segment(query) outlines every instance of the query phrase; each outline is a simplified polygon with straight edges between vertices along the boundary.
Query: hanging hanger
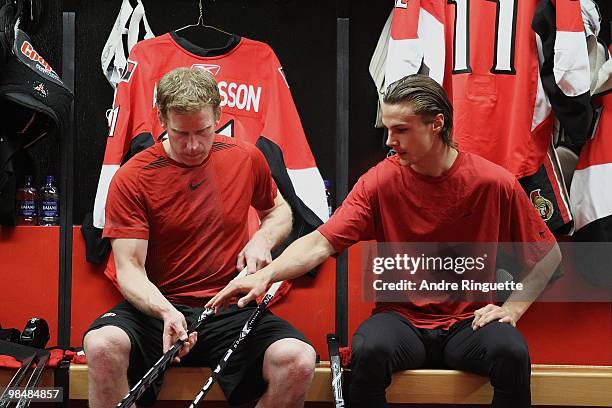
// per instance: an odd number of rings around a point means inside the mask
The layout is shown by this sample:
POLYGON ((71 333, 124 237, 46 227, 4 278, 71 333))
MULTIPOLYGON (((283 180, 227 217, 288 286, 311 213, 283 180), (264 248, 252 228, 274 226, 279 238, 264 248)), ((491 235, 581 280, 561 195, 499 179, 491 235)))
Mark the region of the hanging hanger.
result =
POLYGON ((199 0, 199 14, 198 21, 194 24, 187 25, 173 31, 178 32, 187 28, 194 27, 199 27, 212 29, 229 36, 230 36, 234 35, 230 33, 216 27, 204 24, 203 13, 203 9, 202 0, 199 0))

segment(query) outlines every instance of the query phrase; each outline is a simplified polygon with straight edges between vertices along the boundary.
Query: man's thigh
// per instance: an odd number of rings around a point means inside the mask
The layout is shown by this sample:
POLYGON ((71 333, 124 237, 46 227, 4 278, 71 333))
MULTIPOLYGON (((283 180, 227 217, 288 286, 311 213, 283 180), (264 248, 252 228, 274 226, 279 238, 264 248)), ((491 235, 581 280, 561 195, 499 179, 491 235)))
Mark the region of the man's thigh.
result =
POLYGON ((488 375, 490 367, 495 358, 505 351, 510 350, 519 350, 528 354, 527 345, 524 338, 516 328, 508 323, 492 322, 474 331, 470 325, 472 318, 457 323, 455 327, 451 327, 451 332, 444 346, 444 361, 448 368, 472 372, 484 375, 488 375))
MULTIPOLYGON (((229 402, 233 404, 250 401, 262 396, 267 387, 262 371, 264 354, 269 346, 279 340, 287 338, 294 338, 309 344, 304 335, 286 321, 267 311, 244 340, 238 349, 231 356, 226 367, 218 380, 229 402)), ((201 365, 215 367, 239 335, 246 322, 255 309, 254 304, 241 309, 231 306, 229 311, 224 312, 216 316, 210 321, 204 324, 198 335, 198 341, 192 351, 182 359, 184 365, 201 365)))
POLYGON ((425 364, 427 355, 421 333, 407 320, 395 312, 383 312, 372 315, 361 324, 353 336, 352 341, 352 350, 353 358, 360 359, 380 359, 391 363, 392 372, 421 367, 425 364))

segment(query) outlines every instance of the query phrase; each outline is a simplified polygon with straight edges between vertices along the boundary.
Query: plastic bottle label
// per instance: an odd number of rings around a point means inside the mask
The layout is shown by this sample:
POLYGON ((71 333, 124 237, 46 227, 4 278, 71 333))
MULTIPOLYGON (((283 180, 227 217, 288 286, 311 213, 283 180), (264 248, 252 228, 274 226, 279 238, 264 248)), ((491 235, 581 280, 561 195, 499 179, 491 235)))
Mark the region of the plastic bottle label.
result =
POLYGON ((19 206, 18 215, 21 216, 27 217, 31 217, 36 215, 36 204, 34 200, 23 200, 19 202, 19 206))
POLYGON ((42 201, 41 204, 41 216, 44 217, 58 217, 59 215, 58 202, 56 201, 42 201))

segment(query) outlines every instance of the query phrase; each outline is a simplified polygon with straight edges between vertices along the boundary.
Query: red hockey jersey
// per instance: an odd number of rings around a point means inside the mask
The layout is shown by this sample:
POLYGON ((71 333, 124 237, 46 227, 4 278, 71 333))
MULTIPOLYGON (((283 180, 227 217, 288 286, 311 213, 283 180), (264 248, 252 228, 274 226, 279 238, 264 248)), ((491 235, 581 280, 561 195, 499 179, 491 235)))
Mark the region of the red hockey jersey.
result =
POLYGON ((131 156, 130 151, 140 150, 139 145, 148 145, 163 139, 163 130, 157 118, 155 100, 157 83, 164 74, 177 67, 198 67, 207 70, 213 74, 218 83, 221 96, 222 116, 217 133, 254 143, 263 135, 281 147, 288 172, 298 197, 324 222, 329 216, 323 181, 309 147, 282 68, 274 52, 267 44, 233 35, 225 49, 212 52, 200 48, 172 32, 136 44, 129 55, 127 67, 117 87, 112 110, 108 113, 109 133, 94 209, 94 225, 99 228, 104 227, 104 210, 108 188, 110 181, 122 162, 131 156))
MULTIPOLYGON (((421 73, 429 75, 445 87, 454 106, 454 138, 461 149, 478 154, 508 169, 519 178, 534 173, 542 163, 551 140, 552 118, 547 83, 541 79, 537 43, 542 41, 532 28, 532 22, 540 7, 538 0, 395 0, 386 55, 384 89, 393 82, 408 74, 421 73)), ((544 54, 540 60, 550 64, 552 83, 548 87, 556 87, 568 99, 580 97, 582 103, 588 104, 589 72, 587 52, 579 1, 557 0, 553 4, 553 21, 546 20, 550 59, 544 54)), ((569 103, 566 99, 559 104, 569 103)))
POLYGON ((593 134, 593 138, 586 143, 582 150, 573 176, 570 195, 575 218, 575 227, 577 231, 589 224, 603 218, 612 216, 612 92, 595 100, 594 105, 598 107, 599 116, 593 134))

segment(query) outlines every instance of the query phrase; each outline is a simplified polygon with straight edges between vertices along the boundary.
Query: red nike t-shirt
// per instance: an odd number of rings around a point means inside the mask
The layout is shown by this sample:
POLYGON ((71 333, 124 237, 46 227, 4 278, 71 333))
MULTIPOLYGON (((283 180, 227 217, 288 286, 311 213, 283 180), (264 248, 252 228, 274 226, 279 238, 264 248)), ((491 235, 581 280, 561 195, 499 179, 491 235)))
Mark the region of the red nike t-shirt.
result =
MULTIPOLYGON (((254 145, 217 135, 207 159, 200 165, 190 167, 169 158, 160 142, 135 156, 119 169, 110 186, 106 209, 106 223, 103 236, 111 238, 131 238, 149 240, 145 267, 149 280, 158 287, 163 295, 175 304, 202 305, 202 299, 212 296, 225 286, 235 275, 237 255, 248 241, 247 215, 249 206, 261 211, 273 208, 277 190, 264 156, 254 145)), ((116 284, 114 263, 109 262, 106 273, 116 284)))
MULTIPOLYGON (((551 249, 555 239, 534 209, 517 180, 505 169, 471 153, 460 152, 449 171, 439 177, 431 177, 417 173, 408 166, 402 166, 397 156, 387 158, 371 169, 360 178, 341 206, 327 222, 317 229, 338 252, 359 241, 431 243, 431 242, 480 243, 515 242, 542 243, 546 245, 531 245, 521 246, 521 263, 529 269, 551 249)), ((377 303, 374 312, 393 310, 403 315, 417 327, 426 328, 447 328, 459 320, 471 317, 476 309, 482 307, 483 303, 467 302, 440 303, 418 300, 404 303, 377 303)))

